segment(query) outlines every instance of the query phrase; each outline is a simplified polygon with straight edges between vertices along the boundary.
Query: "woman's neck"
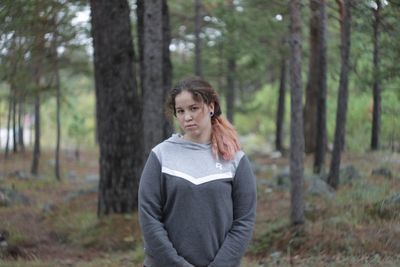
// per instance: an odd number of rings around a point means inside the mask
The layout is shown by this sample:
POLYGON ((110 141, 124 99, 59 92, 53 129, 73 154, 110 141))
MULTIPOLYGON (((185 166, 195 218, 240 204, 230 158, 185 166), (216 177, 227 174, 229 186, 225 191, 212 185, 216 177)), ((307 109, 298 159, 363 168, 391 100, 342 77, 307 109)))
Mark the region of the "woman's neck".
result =
POLYGON ((205 144, 209 144, 211 141, 211 132, 209 133, 203 133, 203 134, 198 136, 194 136, 187 134, 185 134, 182 136, 184 140, 190 141, 196 143, 205 144))

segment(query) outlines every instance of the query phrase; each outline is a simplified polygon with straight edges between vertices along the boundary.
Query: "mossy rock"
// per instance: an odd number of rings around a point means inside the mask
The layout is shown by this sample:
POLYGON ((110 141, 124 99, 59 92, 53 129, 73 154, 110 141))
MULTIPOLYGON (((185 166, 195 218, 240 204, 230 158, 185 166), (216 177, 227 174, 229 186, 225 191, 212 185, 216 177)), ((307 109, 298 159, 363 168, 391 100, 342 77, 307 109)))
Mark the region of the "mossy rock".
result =
POLYGON ((373 204, 369 205, 365 208, 367 213, 371 216, 389 220, 392 219, 399 219, 400 217, 400 193, 397 193, 393 195, 380 201, 373 204))
POLYGON ((339 173, 340 179, 340 183, 343 184, 352 184, 356 181, 360 180, 362 176, 358 169, 355 166, 351 165, 347 165, 340 169, 340 175, 339 173))

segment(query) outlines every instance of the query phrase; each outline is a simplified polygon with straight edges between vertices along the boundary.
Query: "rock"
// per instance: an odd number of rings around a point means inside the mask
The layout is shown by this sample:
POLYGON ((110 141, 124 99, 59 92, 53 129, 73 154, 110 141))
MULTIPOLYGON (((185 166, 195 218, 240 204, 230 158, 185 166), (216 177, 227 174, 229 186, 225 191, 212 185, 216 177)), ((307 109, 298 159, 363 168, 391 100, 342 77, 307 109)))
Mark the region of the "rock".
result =
POLYGON ((30 205, 32 201, 31 200, 30 198, 23 194, 18 192, 13 189, 5 188, 0 188, 0 195, 3 195, 2 197, 0 196, 0 200, 1 198, 5 200, 8 207, 9 206, 15 204, 17 204, 30 205))
POLYGON ((0 207, 5 207, 9 206, 11 201, 10 200, 4 193, 0 191, 0 207))
POLYGON ((282 258, 282 252, 280 251, 276 251, 272 253, 271 252, 270 256, 272 260, 276 265, 280 265, 280 262, 282 258))
POLYGON ((270 153, 270 158, 273 159, 277 159, 282 157, 282 153, 279 151, 274 151, 270 153))
POLYGON ((352 165, 348 165, 340 169, 340 173, 339 175, 340 179, 339 179, 341 184, 352 184, 355 180, 359 180, 361 177, 361 175, 359 171, 352 165))
POLYGON ((67 178, 73 180, 75 180, 77 178, 77 174, 73 171, 69 171, 67 174, 67 178))
POLYGON ((394 177, 393 176, 391 170, 387 168, 383 167, 376 169, 372 170, 372 171, 371 175, 376 176, 382 176, 390 179, 394 177))
POLYGON ((319 178, 315 178, 311 180, 311 183, 308 188, 307 193, 324 197, 331 198, 335 197, 335 190, 323 180, 319 178))
POLYGON ((27 180, 31 178, 30 174, 28 173, 23 171, 17 170, 17 171, 10 173, 8 176, 17 178, 23 180, 27 180))
POLYGON ((90 182, 96 182, 96 183, 98 182, 100 178, 98 174, 88 174, 90 175, 86 175, 85 180, 85 181, 90 182))
POLYGON ((400 193, 397 193, 387 198, 380 202, 376 203, 376 209, 377 207, 379 217, 383 218, 384 219, 391 219, 400 218, 400 193))
POLYGON ((290 180, 290 172, 289 168, 286 168, 284 169, 273 178, 276 180, 276 185, 281 188, 287 189, 290 188, 291 181, 290 180))
POLYGON ((42 208, 42 212, 46 215, 53 212, 55 209, 55 205, 51 203, 45 203, 42 208))
POLYGON ((7 230, 0 229, 0 259, 5 259, 6 257, 8 245, 7 239, 9 234, 7 230))
POLYGON ((255 174, 258 175, 262 173, 268 172, 269 170, 269 166, 262 164, 260 164, 255 161, 251 161, 252 168, 255 174))
POLYGON ((96 188, 88 189, 84 189, 74 192, 69 193, 65 198, 64 196, 64 202, 68 203, 76 198, 89 194, 98 192, 97 186, 96 188))

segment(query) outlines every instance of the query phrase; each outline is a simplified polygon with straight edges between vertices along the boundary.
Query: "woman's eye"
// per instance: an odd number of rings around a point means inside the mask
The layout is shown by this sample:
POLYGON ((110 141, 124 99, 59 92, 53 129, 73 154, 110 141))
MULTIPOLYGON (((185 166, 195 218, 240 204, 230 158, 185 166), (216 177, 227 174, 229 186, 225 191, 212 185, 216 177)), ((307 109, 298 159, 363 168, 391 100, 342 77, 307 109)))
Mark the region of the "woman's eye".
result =
POLYGON ((177 110, 178 115, 179 114, 183 114, 183 110, 177 110))
POLYGON ((191 110, 193 111, 195 111, 199 108, 197 107, 192 107, 191 110))

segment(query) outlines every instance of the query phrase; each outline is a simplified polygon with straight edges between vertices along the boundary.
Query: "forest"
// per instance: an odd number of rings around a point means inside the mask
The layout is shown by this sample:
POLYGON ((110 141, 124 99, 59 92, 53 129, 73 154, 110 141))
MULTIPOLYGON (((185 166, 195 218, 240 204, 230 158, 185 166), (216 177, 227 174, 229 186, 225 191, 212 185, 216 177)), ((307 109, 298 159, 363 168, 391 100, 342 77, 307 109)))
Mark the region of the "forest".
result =
POLYGON ((400 64, 399 0, 195 0, 191 1, 177 0, 1 0, 0 9, 0 266, 143 266, 144 255, 142 235, 138 221, 138 184, 143 167, 153 147, 180 130, 173 117, 165 112, 166 97, 171 88, 184 77, 199 76, 210 82, 219 94, 223 114, 234 126, 239 136, 243 151, 248 155, 257 181, 257 214, 253 236, 241 265, 245 267, 289 266, 400 266, 400 64))

